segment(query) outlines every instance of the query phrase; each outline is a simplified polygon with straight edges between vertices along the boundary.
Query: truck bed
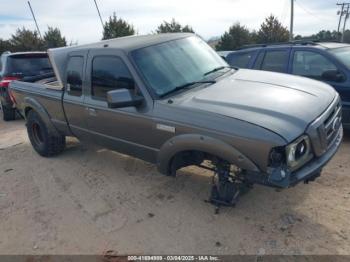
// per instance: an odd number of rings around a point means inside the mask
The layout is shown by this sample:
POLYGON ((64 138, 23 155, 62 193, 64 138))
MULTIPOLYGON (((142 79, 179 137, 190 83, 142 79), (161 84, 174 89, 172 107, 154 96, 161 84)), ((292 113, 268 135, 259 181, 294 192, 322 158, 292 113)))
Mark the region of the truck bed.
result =
POLYGON ((31 107, 31 103, 38 103, 44 108, 45 108, 52 122, 55 126, 58 124, 66 124, 66 120, 64 114, 62 106, 62 91, 59 86, 57 81, 51 81, 47 82, 47 79, 42 79, 37 82, 15 81, 12 82, 9 87, 14 96, 16 100, 16 106, 21 115, 25 117, 27 113, 27 110, 31 107))

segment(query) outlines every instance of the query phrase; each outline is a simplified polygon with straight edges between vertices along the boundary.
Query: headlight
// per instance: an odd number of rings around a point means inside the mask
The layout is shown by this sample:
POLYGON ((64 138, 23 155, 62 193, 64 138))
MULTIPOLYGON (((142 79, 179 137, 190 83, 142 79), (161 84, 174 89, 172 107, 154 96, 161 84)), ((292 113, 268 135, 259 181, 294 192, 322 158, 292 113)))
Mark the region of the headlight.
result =
POLYGON ((301 137, 286 147, 286 158, 288 167, 293 171, 294 170, 298 168, 312 158, 311 147, 309 137, 305 135, 301 137))

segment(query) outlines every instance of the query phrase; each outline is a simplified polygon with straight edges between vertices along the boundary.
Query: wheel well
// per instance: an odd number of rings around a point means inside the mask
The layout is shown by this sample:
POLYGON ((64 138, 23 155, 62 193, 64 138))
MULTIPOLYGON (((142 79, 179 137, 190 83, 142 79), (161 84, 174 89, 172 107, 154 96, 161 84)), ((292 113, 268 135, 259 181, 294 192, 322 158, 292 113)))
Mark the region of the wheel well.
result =
POLYGON ((27 117, 30 111, 33 110, 31 107, 26 107, 24 111, 25 115, 25 117, 27 117))
POLYGON ((216 163, 221 160, 220 158, 216 156, 206 152, 195 150, 185 150, 187 151, 182 151, 177 153, 173 156, 169 162, 168 170, 168 174, 174 176, 176 175, 176 171, 184 167, 190 166, 192 165, 199 166, 206 160, 208 160, 214 163, 216 163))

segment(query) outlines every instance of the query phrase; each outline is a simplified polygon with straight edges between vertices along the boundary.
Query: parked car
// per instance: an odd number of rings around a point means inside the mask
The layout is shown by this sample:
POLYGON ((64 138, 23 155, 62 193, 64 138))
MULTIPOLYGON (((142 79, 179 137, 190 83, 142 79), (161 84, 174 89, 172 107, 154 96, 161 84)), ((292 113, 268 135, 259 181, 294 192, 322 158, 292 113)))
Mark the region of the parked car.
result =
POLYGON ((227 57, 230 53, 235 52, 233 51, 217 51, 217 54, 223 58, 225 61, 227 57))
POLYGON ((245 68, 286 73, 310 78, 324 82, 334 87, 340 95, 342 101, 343 111, 342 115, 344 128, 350 129, 350 44, 315 42, 299 42, 249 46, 244 47, 239 50, 226 54, 226 61, 231 65, 241 68, 245 68))
POLYGON ((1 106, 3 113, 3 118, 5 121, 14 120, 16 115, 13 98, 8 91, 8 86, 11 81, 20 79, 26 77, 30 77, 52 72, 52 68, 51 66, 46 52, 26 52, 16 53, 6 52, 1 55, 0 62, 0 100, 1 106))
POLYGON ((180 33, 119 38, 88 45, 48 50, 50 59, 61 87, 34 82, 14 81, 10 85, 19 110, 25 116, 28 135, 35 150, 42 156, 52 156, 64 151, 66 136, 75 136, 82 141, 93 142, 119 152, 156 164, 161 173, 174 176, 179 168, 195 165, 212 170, 214 174, 211 203, 230 205, 235 203, 240 192, 255 183, 282 188, 290 187, 302 181, 306 182, 314 180, 338 149, 342 138, 341 111, 340 98, 336 91, 328 85, 318 81, 276 73, 232 68, 203 41, 192 34, 180 33))

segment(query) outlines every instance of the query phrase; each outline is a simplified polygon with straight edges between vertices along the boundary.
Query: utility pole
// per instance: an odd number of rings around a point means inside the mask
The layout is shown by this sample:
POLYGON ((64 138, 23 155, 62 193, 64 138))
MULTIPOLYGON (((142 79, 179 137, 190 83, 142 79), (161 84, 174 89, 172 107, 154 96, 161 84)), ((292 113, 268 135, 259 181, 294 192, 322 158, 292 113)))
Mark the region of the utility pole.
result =
POLYGON ((343 23, 342 37, 341 42, 344 42, 345 29, 347 20, 349 17, 349 9, 350 5, 349 3, 345 4, 347 5, 345 13, 344 24, 343 23))
POLYGON ((292 41, 293 41, 294 37, 293 39, 293 33, 294 17, 294 0, 291 0, 291 10, 290 25, 290 29, 289 40, 292 41))
POLYGON ((104 28, 104 24, 99 10, 96 0, 94 0, 95 5, 100 19, 103 30, 104 28))
POLYGON ((341 35, 340 34, 340 27, 343 15, 344 9, 344 3, 337 3, 338 6, 341 6, 341 11, 338 11, 339 19, 337 33, 338 33, 337 36, 341 35))
POLYGON ((343 26, 342 31, 341 38, 341 42, 345 41, 344 40, 344 37, 345 33, 346 23, 349 17, 350 13, 349 14, 350 8, 350 3, 337 3, 338 6, 341 6, 341 11, 338 11, 339 18, 338 27, 338 36, 340 33, 340 28, 343 16, 344 16, 343 26))
POLYGON ((34 20, 38 33, 41 39, 42 39, 42 36, 40 30, 38 26, 37 21, 34 14, 33 10, 29 1, 28 0, 28 4, 34 20))

